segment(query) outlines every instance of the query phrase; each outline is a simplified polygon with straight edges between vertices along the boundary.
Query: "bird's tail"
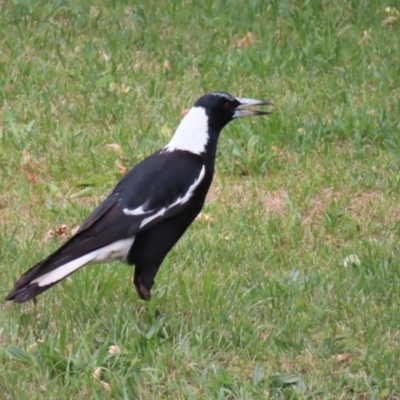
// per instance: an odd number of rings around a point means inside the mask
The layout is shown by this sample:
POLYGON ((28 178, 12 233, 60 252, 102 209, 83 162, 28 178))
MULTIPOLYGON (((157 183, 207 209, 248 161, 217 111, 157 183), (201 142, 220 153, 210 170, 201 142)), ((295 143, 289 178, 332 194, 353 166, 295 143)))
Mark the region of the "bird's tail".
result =
POLYGON ((25 302, 37 296, 80 268, 92 262, 96 257, 95 252, 80 255, 71 250, 70 242, 75 238, 73 238, 48 257, 31 268, 15 282, 14 287, 6 297, 7 301, 13 300, 19 303, 25 302))
POLYGON ((11 292, 7 295, 6 300, 13 300, 19 303, 25 302, 35 297, 82 267, 88 264, 95 264, 115 260, 125 260, 135 239, 135 236, 117 240, 109 244, 109 235, 103 235, 99 237, 95 236, 87 238, 83 234, 78 233, 48 257, 34 266, 19 278, 16 282, 11 292))

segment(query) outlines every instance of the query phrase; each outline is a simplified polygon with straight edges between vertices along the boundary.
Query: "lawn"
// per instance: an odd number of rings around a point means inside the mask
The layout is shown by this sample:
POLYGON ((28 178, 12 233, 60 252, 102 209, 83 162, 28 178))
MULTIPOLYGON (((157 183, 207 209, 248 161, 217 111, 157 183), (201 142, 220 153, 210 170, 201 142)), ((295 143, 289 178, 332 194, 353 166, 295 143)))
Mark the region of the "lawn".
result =
POLYGON ((158 276, 149 311, 137 296, 131 283, 133 269, 120 263, 83 268, 33 301, 22 305, 0 302, 0 399, 357 399, 400 399, 400 6, 398 1, 363 0, 289 1, 285 0, 121 1, 50 1, 16 0, 0 1, 0 293, 3 299, 20 275, 60 245, 113 187, 125 170, 167 143, 185 110, 205 91, 226 91, 236 96, 266 99, 275 103, 271 117, 235 120, 222 133, 219 144, 216 174, 202 217, 196 221, 166 259, 158 276), (152 315, 156 306, 163 315, 156 321, 152 315))

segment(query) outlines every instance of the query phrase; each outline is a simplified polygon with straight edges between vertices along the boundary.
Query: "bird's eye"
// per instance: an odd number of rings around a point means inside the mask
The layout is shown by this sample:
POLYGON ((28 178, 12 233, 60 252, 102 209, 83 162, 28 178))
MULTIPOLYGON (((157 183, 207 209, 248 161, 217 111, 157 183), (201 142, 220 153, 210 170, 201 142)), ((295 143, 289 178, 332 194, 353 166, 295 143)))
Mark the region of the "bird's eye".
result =
POLYGON ((231 107, 232 106, 230 102, 225 102, 223 107, 225 108, 223 109, 229 110, 231 107))

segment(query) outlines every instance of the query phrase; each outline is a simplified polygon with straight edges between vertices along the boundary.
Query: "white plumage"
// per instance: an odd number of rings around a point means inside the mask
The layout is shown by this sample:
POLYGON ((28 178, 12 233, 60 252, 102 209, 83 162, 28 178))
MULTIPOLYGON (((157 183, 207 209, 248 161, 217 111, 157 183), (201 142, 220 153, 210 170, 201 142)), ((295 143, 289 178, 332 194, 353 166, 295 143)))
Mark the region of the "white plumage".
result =
POLYGON ((209 139, 208 124, 208 118, 206 111, 203 107, 192 107, 181 122, 170 142, 164 147, 164 151, 169 152, 180 150, 187 151, 197 155, 204 153, 209 139))
POLYGON ((40 286, 45 286, 57 282, 83 266, 94 263, 101 263, 116 260, 123 260, 126 258, 135 238, 134 237, 121 240, 118 241, 99 249, 91 252, 85 255, 67 263, 33 280, 32 284, 36 283, 40 286))

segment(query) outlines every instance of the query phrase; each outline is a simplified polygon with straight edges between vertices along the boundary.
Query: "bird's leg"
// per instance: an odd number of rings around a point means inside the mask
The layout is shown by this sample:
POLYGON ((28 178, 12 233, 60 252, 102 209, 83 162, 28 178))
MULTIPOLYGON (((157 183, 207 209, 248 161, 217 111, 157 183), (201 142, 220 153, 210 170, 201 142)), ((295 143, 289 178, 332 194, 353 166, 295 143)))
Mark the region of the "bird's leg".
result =
POLYGON ((148 301, 150 301, 151 297, 151 294, 149 290, 140 282, 136 285, 136 289, 141 299, 148 301))
POLYGON ((35 338, 38 339, 39 337, 39 323, 40 323, 38 315, 37 304, 37 298, 35 297, 31 300, 33 300, 34 307, 35 323, 33 330, 35 338))
MULTIPOLYGON (((136 267, 133 280, 136 290, 140 298, 146 301, 150 301, 151 297, 151 289, 154 283, 154 278, 157 272, 158 268, 153 268, 149 267, 145 269, 143 268, 136 267)), ((156 308, 155 313, 156 318, 161 317, 159 312, 156 308)))
POLYGON ((145 287, 145 284, 142 279, 143 277, 139 268, 136 268, 135 270, 133 282, 135 286, 137 292, 140 298, 147 301, 150 301, 151 297, 151 286, 153 285, 146 285, 145 287))

